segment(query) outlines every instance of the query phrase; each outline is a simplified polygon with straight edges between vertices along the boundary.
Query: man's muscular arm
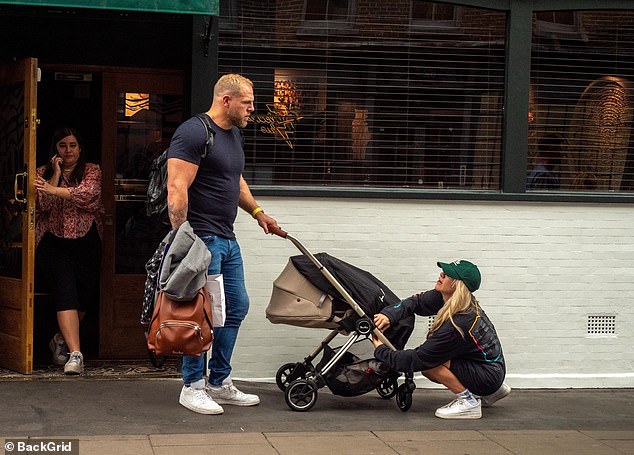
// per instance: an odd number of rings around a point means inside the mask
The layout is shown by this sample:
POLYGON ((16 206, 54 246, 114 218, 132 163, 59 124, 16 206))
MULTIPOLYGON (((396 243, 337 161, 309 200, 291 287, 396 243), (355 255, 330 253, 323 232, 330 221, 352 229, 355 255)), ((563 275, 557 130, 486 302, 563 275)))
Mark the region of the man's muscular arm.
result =
MULTIPOLYGON (((248 185, 242 175, 240 178, 240 184, 239 207, 246 211, 247 213, 252 214, 254 209, 258 208, 258 205, 250 190, 248 185)), ((276 220, 263 212, 265 211, 259 211, 254 217, 266 234, 270 233, 270 229, 279 228, 276 220)))
POLYGON ((169 218, 173 229, 175 230, 187 220, 188 204, 188 189, 194 180, 199 166, 195 164, 176 158, 170 158, 167 162, 168 177, 167 182, 167 188, 168 194, 167 198, 169 218))

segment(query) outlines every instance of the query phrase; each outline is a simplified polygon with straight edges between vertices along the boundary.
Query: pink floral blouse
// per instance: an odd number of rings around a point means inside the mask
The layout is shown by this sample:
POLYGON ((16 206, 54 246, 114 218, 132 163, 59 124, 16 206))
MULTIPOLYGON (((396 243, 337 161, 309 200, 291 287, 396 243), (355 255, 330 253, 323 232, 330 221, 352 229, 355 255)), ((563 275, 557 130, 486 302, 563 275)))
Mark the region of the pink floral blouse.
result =
MULTIPOLYGON (((101 197, 101 184, 102 176, 100 167, 92 163, 86 163, 83 180, 79 184, 72 186, 68 185, 66 181, 62 179, 60 187, 68 188, 71 194, 71 199, 67 200, 42 192, 37 192, 36 205, 36 246, 47 231, 58 237, 65 238, 79 238, 85 236, 95 221, 100 237, 103 237, 103 216, 104 210, 101 197)), ((37 175, 42 176, 45 170, 45 166, 37 168, 37 175)))

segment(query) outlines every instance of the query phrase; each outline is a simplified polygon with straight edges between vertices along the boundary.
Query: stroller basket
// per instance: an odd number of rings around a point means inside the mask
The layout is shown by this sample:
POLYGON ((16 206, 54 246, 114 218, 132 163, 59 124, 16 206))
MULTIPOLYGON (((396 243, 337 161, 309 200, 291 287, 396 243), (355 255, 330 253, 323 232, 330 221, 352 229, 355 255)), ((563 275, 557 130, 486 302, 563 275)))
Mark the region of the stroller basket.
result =
MULTIPOLYGON (((389 378, 398 378, 400 374, 390 369, 383 363, 372 357, 364 359, 348 350, 332 369, 323 375, 326 384, 333 394, 340 396, 349 397, 362 395, 376 389, 382 382, 389 378)), ((319 372, 329 362, 341 347, 335 348, 325 345, 322 359, 316 368, 319 372)), ((363 340, 356 343, 368 342, 363 340)))

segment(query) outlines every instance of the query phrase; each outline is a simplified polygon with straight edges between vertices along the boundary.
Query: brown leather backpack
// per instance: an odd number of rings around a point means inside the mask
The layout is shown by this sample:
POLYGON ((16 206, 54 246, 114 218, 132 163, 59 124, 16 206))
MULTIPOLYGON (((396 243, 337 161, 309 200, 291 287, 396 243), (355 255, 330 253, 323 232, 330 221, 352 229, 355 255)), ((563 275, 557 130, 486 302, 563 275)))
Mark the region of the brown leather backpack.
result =
POLYGON ((210 349, 213 338, 211 298, 204 286, 198 292, 195 298, 190 301, 175 301, 169 298, 163 291, 159 291, 154 307, 147 338, 148 348, 157 355, 171 356, 192 355, 200 355, 210 349))

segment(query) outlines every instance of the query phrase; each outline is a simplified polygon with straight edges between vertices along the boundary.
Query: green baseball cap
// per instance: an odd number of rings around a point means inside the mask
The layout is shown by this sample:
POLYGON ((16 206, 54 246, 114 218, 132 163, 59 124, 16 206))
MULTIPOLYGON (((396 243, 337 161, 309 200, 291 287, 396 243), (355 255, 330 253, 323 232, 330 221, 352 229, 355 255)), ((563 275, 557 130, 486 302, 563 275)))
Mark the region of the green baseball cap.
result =
POLYGON ((437 262, 438 267, 440 267, 446 275, 452 278, 462 280, 471 292, 475 292, 480 287, 481 281, 481 275, 476 265, 466 260, 456 260, 455 262, 447 263, 437 262))

